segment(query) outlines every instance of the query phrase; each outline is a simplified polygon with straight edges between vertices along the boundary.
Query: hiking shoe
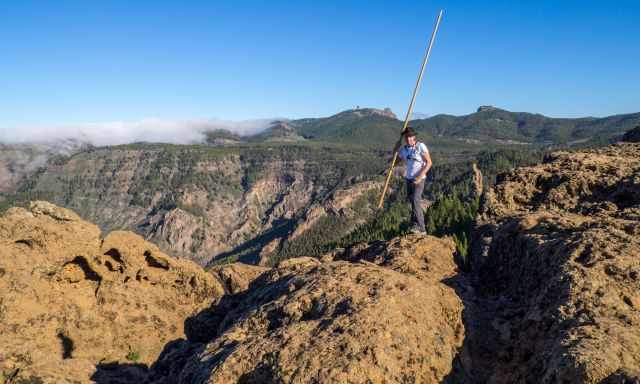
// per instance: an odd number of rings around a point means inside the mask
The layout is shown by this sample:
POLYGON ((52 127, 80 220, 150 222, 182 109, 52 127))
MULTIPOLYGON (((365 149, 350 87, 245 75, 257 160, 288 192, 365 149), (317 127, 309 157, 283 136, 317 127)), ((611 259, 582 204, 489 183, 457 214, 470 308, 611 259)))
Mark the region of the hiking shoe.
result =
POLYGON ((423 232, 420 228, 416 227, 413 227, 410 229, 410 233, 415 234, 423 234, 426 232, 423 232))

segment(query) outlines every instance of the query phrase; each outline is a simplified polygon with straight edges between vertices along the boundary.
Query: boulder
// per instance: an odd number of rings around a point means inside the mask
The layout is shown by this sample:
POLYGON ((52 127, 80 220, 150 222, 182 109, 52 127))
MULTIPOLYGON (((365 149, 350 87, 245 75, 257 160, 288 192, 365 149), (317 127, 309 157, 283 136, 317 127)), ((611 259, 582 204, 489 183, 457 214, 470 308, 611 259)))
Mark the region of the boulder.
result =
POLYGON ((109 374, 115 381, 118 374, 140 379, 146 372, 146 365, 156 360, 166 343, 184 336, 184 319, 210 305, 224 294, 223 284, 190 261, 169 257, 139 236, 129 232, 116 231, 102 238, 98 227, 81 219, 73 212, 45 202, 33 202, 30 209, 10 208, 0 219, 0 382, 37 382, 52 383, 85 382, 109 374), (115 372, 113 368, 122 364, 130 366, 115 372))

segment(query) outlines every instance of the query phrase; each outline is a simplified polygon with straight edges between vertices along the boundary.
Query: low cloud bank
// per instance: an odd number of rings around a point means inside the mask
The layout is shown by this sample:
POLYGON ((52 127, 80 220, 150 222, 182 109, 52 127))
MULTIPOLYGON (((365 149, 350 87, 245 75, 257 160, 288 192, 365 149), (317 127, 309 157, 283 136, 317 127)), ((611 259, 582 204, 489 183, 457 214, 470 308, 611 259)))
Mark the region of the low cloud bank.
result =
POLYGON ((199 143, 204 141, 206 131, 224 129, 243 136, 257 134, 271 126, 272 122, 278 119, 268 119, 237 121, 230 121, 213 119, 203 120, 166 120, 150 118, 128 122, 123 121, 96 123, 89 123, 52 126, 34 126, 11 128, 0 128, 0 142, 7 143, 19 143, 42 142, 72 139, 90 143, 97 146, 124 144, 142 141, 181 144, 199 143))

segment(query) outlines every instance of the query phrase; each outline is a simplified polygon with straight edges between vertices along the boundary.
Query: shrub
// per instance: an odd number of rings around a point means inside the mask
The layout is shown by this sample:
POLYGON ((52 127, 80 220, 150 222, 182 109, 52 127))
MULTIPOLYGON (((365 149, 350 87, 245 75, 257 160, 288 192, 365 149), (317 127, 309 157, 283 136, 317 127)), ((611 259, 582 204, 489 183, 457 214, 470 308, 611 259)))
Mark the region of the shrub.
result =
POLYGON ((137 352, 133 351, 129 351, 127 355, 126 354, 126 359, 130 361, 138 361, 140 358, 140 354, 137 352))

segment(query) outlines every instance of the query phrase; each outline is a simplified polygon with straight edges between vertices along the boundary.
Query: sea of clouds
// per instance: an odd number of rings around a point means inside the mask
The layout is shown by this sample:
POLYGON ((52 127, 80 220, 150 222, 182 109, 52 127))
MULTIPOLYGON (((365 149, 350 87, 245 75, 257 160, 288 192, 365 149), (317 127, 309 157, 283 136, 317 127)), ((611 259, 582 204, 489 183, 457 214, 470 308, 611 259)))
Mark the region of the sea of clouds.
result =
POLYGON ((0 143, 12 144, 23 143, 38 143, 65 140, 76 140, 98 146, 124 144, 136 142, 158 142, 180 144, 200 143, 204 141, 206 131, 224 129, 243 136, 250 136, 261 132, 270 127, 275 119, 263 119, 239 121, 232 121, 215 119, 173 120, 168 120, 152 118, 146 118, 138 121, 121 121, 57 125, 37 125, 8 128, 0 128, 0 143))

